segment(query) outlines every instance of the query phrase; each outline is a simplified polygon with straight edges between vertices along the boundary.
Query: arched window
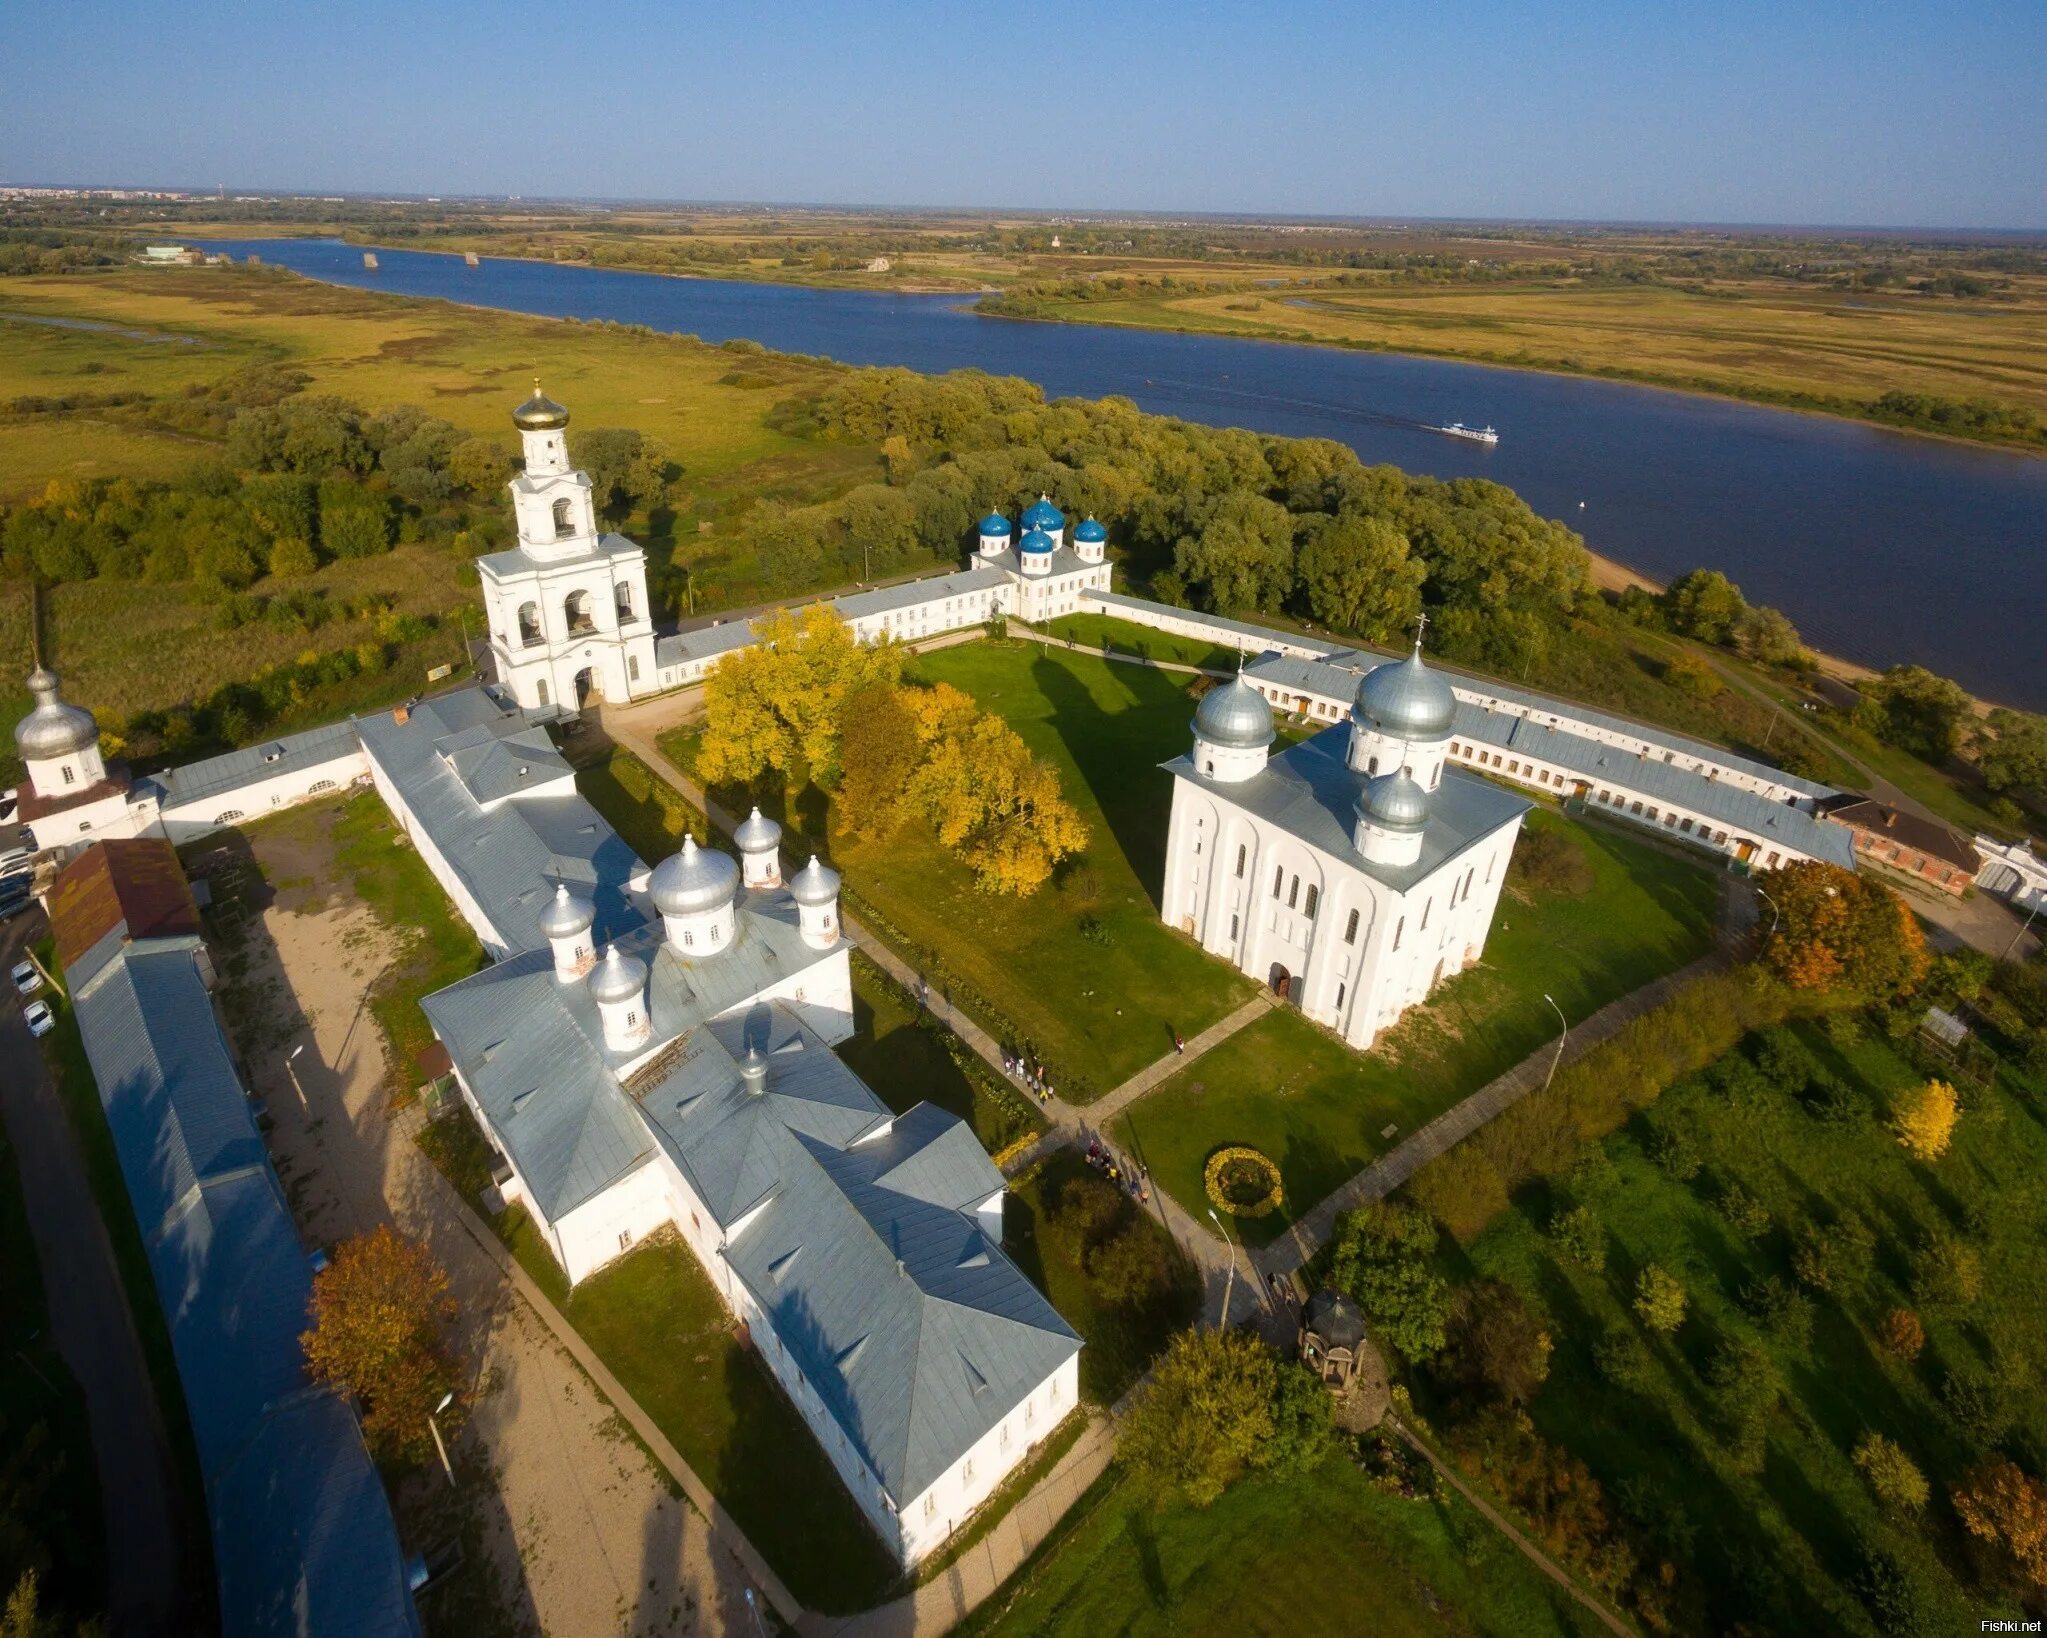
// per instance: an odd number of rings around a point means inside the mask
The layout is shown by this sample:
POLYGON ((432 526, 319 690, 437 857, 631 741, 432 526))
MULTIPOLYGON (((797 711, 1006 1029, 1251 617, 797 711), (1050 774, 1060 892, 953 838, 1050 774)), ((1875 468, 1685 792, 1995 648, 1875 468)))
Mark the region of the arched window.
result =
POLYGON ((549 688, 546 679, 537 679, 536 684, 536 705, 543 707, 549 705, 549 688))
POLYGON ((590 597, 586 590, 579 589, 569 593, 564 601, 564 611, 568 628, 571 633, 588 633, 595 629, 590 597))
POLYGON ((1349 944, 1355 944, 1360 922, 1360 913, 1357 908, 1353 908, 1348 915, 1344 937, 1344 943, 1349 944))
POLYGON ((616 608, 620 623, 630 622, 633 617, 632 586, 628 583, 621 582, 615 585, 616 608))
POLYGON ((529 601, 520 606, 517 616, 518 635, 522 645, 532 645, 543 641, 538 603, 529 601))
POLYGON ((567 496, 553 502, 552 514, 557 538, 571 535, 575 532, 572 517, 572 502, 567 496))

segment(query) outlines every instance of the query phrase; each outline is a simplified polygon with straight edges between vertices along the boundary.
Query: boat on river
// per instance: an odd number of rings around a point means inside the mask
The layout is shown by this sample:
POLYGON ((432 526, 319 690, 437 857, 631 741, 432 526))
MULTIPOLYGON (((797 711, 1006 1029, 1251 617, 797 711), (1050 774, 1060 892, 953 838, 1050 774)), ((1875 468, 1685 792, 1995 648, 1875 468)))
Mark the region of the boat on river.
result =
POLYGON ((1498 445, 1499 437, 1497 431, 1489 425, 1482 428, 1467 427, 1462 422, 1454 422, 1434 429, 1444 434, 1488 445, 1498 445))

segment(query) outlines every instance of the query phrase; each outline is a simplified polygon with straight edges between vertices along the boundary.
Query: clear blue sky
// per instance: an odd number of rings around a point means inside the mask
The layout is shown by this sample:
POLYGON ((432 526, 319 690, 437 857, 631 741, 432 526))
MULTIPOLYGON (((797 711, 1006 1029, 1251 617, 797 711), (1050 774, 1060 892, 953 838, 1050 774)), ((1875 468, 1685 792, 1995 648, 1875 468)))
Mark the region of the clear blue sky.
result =
POLYGON ((437 0, 233 3, 229 0, 22 0, 0 15, 7 107, 0 129, 0 179, 282 189, 1397 215, 2047 227, 2047 0, 1952 0, 1946 4, 1448 0, 1441 4, 949 4, 888 0, 849 5, 437 0))

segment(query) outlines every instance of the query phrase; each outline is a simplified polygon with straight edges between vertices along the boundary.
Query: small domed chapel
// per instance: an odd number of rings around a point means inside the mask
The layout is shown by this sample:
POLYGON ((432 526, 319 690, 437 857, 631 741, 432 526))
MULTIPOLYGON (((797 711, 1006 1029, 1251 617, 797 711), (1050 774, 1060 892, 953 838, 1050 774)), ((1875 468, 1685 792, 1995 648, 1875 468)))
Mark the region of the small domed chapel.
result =
POLYGON ((1360 1048, 1367 1048, 1410 1007, 1481 957, 1528 801, 1446 764, 1457 703, 1449 682, 1423 662, 1419 633, 1409 657, 1378 666, 1360 679, 1349 720, 1274 755, 1277 735, 1271 705, 1242 675, 1203 695, 1193 721, 1190 752, 1164 765, 1174 776, 1162 910, 1163 918, 1360 1048))

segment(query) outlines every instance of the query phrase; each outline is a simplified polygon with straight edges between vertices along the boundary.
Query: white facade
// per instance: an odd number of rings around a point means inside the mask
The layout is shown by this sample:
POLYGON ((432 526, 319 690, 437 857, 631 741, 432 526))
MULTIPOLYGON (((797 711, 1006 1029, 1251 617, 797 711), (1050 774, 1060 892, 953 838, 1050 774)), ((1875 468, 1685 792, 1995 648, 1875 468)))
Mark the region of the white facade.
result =
POLYGON ((1175 771, 1163 891, 1162 918, 1363 1050, 1445 979, 1480 961, 1526 805, 1515 799, 1448 791, 1463 816, 1453 831, 1430 811, 1444 796, 1449 690, 1420 663, 1419 647, 1411 661, 1380 668, 1402 691, 1391 710, 1373 711, 1368 689, 1361 685, 1352 724, 1287 753, 1278 766, 1262 766, 1271 733, 1269 709, 1244 677, 1207 697, 1196 719, 1192 754, 1175 771))
POLYGON ((566 441, 567 412, 539 395, 515 413, 524 448, 525 470, 509 483, 518 535, 518 547, 479 560, 491 648, 498 678, 523 707, 574 710, 593 698, 622 701, 656 690, 656 664, 643 549, 617 535, 599 532, 588 473, 571 468, 566 441))
POLYGON ((2020 911, 2047 910, 2047 861, 2025 843, 2005 843, 1977 833, 1974 844, 1983 861, 1976 879, 1977 885, 2003 899, 2020 911))

